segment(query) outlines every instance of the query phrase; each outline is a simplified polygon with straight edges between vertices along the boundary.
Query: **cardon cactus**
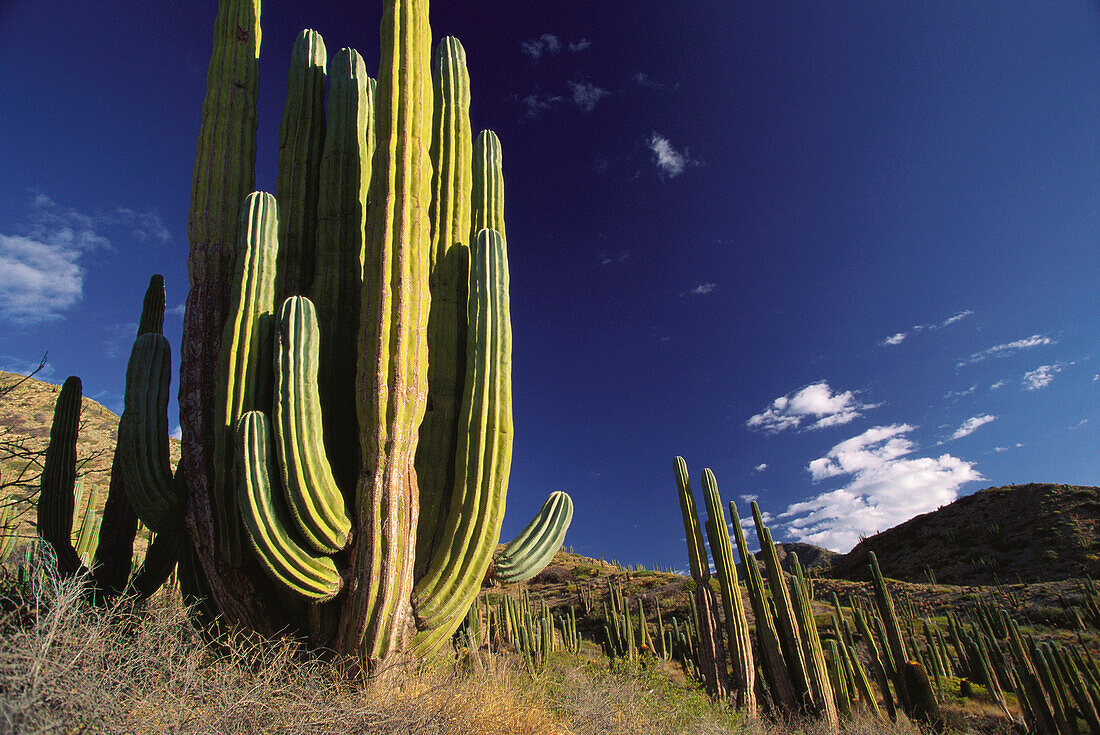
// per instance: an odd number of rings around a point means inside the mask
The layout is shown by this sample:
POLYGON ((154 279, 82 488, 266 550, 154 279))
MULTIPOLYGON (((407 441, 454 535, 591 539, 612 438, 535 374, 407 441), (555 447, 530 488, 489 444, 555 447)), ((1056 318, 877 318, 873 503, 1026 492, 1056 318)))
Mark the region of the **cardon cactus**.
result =
POLYGON ((547 499, 538 513, 519 534, 508 544, 494 563, 493 576, 504 582, 521 582, 530 579, 544 569, 562 544, 573 514, 573 505, 569 494, 556 490, 547 499))
MULTIPOLYGON (((135 348, 131 431, 142 457, 132 457, 136 512, 155 530, 184 527, 189 540, 180 574, 184 594, 229 624, 268 634, 295 629, 380 673, 412 654, 428 654, 443 644, 462 621, 486 573, 499 537, 511 460, 511 343, 500 143, 488 130, 471 143, 465 51, 455 39, 443 39, 432 62, 427 0, 386 0, 381 25, 382 55, 377 82, 368 78, 358 53, 344 48, 328 63, 328 119, 320 111, 326 54, 320 34, 305 30, 295 44, 280 143, 277 195, 251 193, 254 175, 256 73, 259 45, 259 0, 220 0, 192 190, 190 276, 181 353, 180 403, 184 450, 177 483, 162 463, 158 432, 164 353, 158 339, 135 348)), ((558 513, 553 531, 565 528, 558 513)))

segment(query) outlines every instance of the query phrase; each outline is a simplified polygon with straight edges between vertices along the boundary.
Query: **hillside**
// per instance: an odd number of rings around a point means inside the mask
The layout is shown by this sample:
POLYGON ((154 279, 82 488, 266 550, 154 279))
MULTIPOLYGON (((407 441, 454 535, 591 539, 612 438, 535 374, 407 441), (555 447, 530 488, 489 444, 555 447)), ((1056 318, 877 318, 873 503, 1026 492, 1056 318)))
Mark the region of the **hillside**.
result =
MULTIPOLYGON (((6 484, 22 474, 25 483, 8 491, 19 497, 22 529, 29 529, 31 500, 36 493, 39 468, 33 463, 27 468, 27 460, 3 451, 3 447, 16 442, 32 453, 44 449, 48 443, 54 408, 60 386, 30 377, 0 399, 0 471, 6 484)), ((84 480, 86 493, 94 486, 99 488, 98 510, 105 504, 110 471, 117 435, 118 415, 86 396, 82 400, 80 432, 78 442, 78 468, 84 480)), ((0 371, 0 390, 21 380, 22 376, 0 371)), ((179 460, 180 442, 170 438, 170 456, 173 464, 179 460)))
POLYGON ((940 584, 977 584, 1048 581, 1100 575, 1100 488, 1051 484, 1029 484, 987 488, 861 541, 852 551, 834 560, 829 576, 853 580, 868 580, 868 552, 874 551, 884 572, 893 578, 915 582, 926 582, 929 567, 940 584))

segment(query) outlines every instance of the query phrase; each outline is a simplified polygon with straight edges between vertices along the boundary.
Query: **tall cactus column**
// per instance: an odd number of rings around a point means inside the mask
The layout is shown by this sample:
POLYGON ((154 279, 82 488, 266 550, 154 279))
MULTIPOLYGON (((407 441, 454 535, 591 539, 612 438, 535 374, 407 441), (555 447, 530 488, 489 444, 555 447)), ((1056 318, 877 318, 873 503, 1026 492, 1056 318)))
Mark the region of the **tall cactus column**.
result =
POLYGON ((221 511, 214 496, 215 452, 209 437, 214 436, 216 420, 217 357, 230 294, 239 204, 254 187, 257 73, 260 38, 260 0, 220 0, 193 178, 188 230, 190 249, 188 266, 190 284, 183 327, 179 399, 183 437, 182 466, 189 485, 185 517, 189 535, 218 608, 233 622, 238 622, 260 632, 273 633, 283 624, 266 610, 255 577, 232 568, 217 551, 215 515, 221 511))
POLYGON ((387 0, 381 24, 382 54, 377 90, 377 138, 389 142, 374 155, 367 237, 357 394, 362 456, 356 495, 356 525, 362 535, 354 550, 351 576, 340 634, 344 650, 358 653, 374 673, 382 673, 397 663, 414 631, 411 602, 418 505, 416 476, 413 462, 419 427, 425 410, 427 357, 425 330, 429 306, 427 255, 430 231, 427 216, 431 178, 429 127, 432 116, 428 6, 427 0, 387 0))

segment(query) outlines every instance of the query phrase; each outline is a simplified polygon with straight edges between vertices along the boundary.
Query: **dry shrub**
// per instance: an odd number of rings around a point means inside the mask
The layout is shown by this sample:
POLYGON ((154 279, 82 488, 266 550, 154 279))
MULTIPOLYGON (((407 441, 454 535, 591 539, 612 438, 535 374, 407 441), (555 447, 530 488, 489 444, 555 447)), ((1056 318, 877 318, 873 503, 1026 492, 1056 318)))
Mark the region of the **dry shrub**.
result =
MULTIPOLYGON (((365 687, 341 674, 337 665, 306 656, 295 643, 241 636, 213 649, 195 632, 175 591, 161 592, 139 610, 121 604, 106 610, 83 603, 78 583, 68 582, 28 600, 3 592, 17 587, 10 578, 0 583, 0 733, 66 732, 147 734, 180 733, 368 733, 380 735, 490 735, 520 733, 555 735, 648 735, 745 733, 749 735, 816 735, 825 731, 813 722, 742 723, 737 713, 708 701, 701 692, 674 683, 659 664, 608 667, 607 658, 593 661, 567 655, 555 656, 542 671, 531 673, 518 659, 500 656, 454 662, 443 658, 403 676, 392 688, 365 687)), ((846 735, 916 735, 916 728, 862 716, 844 727, 846 735)))

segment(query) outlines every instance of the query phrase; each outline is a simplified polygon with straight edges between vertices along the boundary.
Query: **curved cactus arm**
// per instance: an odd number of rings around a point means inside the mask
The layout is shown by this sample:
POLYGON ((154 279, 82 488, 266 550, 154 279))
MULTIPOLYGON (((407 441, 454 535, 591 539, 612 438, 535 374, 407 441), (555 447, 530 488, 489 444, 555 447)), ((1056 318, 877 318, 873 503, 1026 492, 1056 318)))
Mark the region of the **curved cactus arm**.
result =
POLYGON ((135 340, 127 370, 124 410, 119 422, 116 454, 122 465, 128 499, 140 519, 150 528, 159 533, 179 526, 179 509, 182 498, 173 482, 169 458, 167 408, 169 396, 171 351, 167 340, 160 334, 148 333, 135 340))
POLYGON ((317 602, 332 599, 339 592, 342 582, 334 563, 330 558, 303 549, 288 532, 294 522, 277 494, 273 493, 271 433, 267 417, 257 410, 244 413, 238 425, 237 446, 240 481, 238 495, 242 520, 257 557, 270 577, 290 591, 317 602))
POLYGON ((146 599, 162 586, 174 569, 181 553, 186 536, 182 529, 157 533, 148 547, 141 565, 130 581, 130 586, 140 599, 146 599))
POLYGON ((431 651, 457 627, 481 585, 498 542, 504 510, 512 451, 511 374, 511 331, 509 309, 507 257, 503 239, 496 231, 482 230, 474 241, 466 357, 465 383, 455 458, 455 484, 444 527, 425 575, 419 580, 413 593, 419 631, 413 650, 422 654, 431 651))
POLYGON ((291 53, 287 96, 279 132, 278 174, 275 195, 280 205, 279 238, 280 243, 275 290, 276 304, 288 297, 307 293, 313 281, 321 159, 325 135, 325 99, 327 52, 322 36, 314 30, 305 29, 296 38, 291 53))
POLYGON ((41 488, 37 508, 37 531, 39 536, 50 544, 56 554, 58 571, 66 576, 76 573, 82 565, 71 539, 75 503, 76 465, 76 449, 82 397, 82 385, 79 377, 71 376, 64 382, 57 399, 41 476, 41 488))
POLYGON ((558 490, 550 495, 539 512, 515 539, 507 545, 494 566, 494 576, 504 582, 520 582, 532 578, 547 565, 561 545, 573 515, 573 504, 568 494, 558 490))
POLYGON ((278 455, 286 496, 299 530, 310 545, 320 553, 334 553, 344 548, 350 540, 351 521, 345 509, 344 498, 334 479, 324 450, 321 407, 317 389, 318 349, 319 335, 316 312, 311 302, 304 297, 294 296, 285 301, 279 313, 278 347, 276 358, 276 393, 274 408, 278 455))
POLYGON ((274 295, 278 241, 278 207, 273 195, 262 192, 251 192, 239 208, 238 247, 234 284, 229 313, 222 332, 216 397, 219 427, 214 436, 216 457, 214 495, 221 554, 235 564, 239 564, 241 551, 240 526, 236 505, 236 483, 233 460, 236 424, 244 413, 251 410, 267 411, 270 407, 272 384, 272 354, 274 342, 274 295))

